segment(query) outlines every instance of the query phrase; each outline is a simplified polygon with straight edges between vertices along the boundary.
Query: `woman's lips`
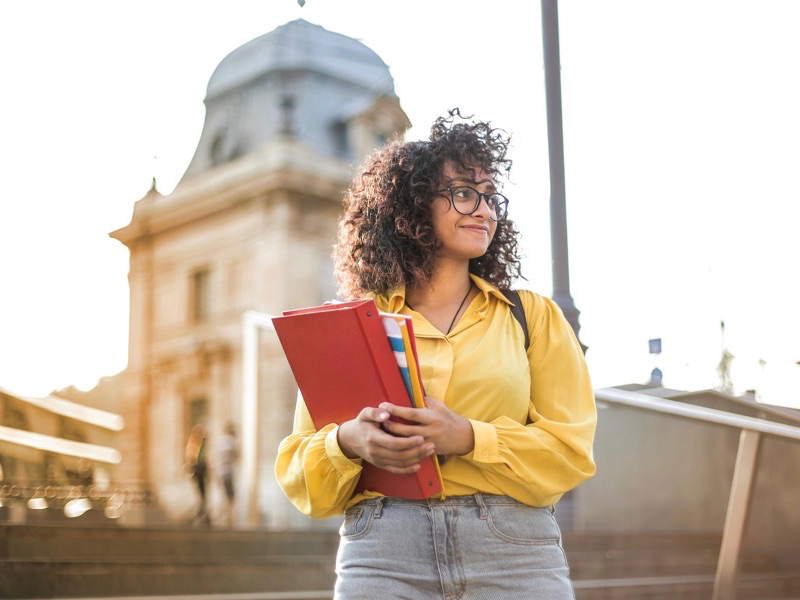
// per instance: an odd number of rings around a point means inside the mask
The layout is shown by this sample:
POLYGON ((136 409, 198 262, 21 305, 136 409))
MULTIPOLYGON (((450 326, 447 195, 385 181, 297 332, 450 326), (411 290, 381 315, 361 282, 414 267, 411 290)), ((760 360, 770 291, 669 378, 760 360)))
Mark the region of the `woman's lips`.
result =
POLYGON ((484 234, 488 234, 488 229, 487 227, 479 226, 461 226, 465 229, 476 232, 484 234))

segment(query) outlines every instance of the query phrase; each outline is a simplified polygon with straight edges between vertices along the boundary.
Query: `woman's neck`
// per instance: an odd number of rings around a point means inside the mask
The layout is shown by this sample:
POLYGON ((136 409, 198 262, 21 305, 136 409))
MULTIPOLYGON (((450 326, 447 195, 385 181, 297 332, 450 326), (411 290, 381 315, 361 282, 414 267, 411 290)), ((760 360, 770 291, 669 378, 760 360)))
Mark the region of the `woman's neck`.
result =
POLYGON ((436 268, 430 281, 425 284, 417 286, 406 286, 406 301, 416 309, 427 307, 435 309, 461 303, 472 284, 469 275, 469 261, 440 261, 436 268))

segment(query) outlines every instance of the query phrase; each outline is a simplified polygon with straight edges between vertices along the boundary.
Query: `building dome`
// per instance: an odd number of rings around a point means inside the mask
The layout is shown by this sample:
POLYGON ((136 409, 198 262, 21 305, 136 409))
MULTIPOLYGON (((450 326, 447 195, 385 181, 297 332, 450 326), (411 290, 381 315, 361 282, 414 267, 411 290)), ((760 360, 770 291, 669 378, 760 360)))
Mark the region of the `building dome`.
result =
POLYGON ((392 77, 386 64, 375 52, 362 43, 347 36, 329 31, 318 25, 300 19, 288 23, 239 47, 224 58, 216 68, 210 79, 207 90, 207 97, 212 98, 267 74, 282 71, 311 71, 362 86, 383 95, 394 95, 394 89, 392 77))
POLYGON ((205 123, 195 154, 181 181, 185 181, 242 157, 259 151, 280 137, 294 139, 321 156, 353 162, 363 157, 364 152, 408 127, 408 120, 399 105, 389 68, 376 53, 359 41, 302 20, 297 20, 286 24, 237 48, 221 61, 210 78, 207 89, 205 123))

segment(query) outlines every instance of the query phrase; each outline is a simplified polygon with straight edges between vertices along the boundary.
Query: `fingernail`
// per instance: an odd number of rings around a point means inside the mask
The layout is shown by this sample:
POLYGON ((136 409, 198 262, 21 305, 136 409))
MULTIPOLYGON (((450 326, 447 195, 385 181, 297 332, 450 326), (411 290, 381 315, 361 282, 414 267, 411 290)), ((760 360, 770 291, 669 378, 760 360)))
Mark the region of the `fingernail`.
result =
POLYGON ((384 419, 389 417, 389 415, 388 413, 384 411, 379 414, 379 418, 384 419))
POLYGON ((413 466, 413 471, 416 472, 421 468, 419 464, 417 464, 413 466))

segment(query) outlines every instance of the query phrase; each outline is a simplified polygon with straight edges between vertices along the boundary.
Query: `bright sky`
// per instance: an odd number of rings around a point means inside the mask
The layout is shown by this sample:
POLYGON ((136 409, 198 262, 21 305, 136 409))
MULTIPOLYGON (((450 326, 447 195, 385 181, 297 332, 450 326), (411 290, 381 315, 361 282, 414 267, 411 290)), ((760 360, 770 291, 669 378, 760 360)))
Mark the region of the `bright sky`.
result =
MULTIPOLYGON (((206 2, 184 0, 123 2, 51 1, 0 4, 0 52, 4 92, 0 120, 0 160, 4 182, 0 206, 0 387, 37 396, 73 383, 84 389, 127 365, 128 251, 106 233, 129 223, 133 203, 146 193, 155 174, 162 194, 171 192, 191 159, 203 125, 206 83, 217 63, 233 49, 298 17, 365 42, 390 66, 401 103, 414 125, 408 138, 424 138, 433 119, 455 105, 512 132, 514 138, 510 212, 521 228, 528 288, 550 295, 549 194, 539 2, 442 0, 389 3, 361 0, 308 0, 303 9, 293 0, 206 2)), ((572 292, 581 314, 582 335, 595 387, 646 381, 653 366, 661 367, 667 387, 696 389, 716 386, 721 346, 719 320, 726 321, 726 344, 734 355, 732 378, 738 392, 757 387, 766 402, 800 407, 800 284, 797 277, 800 170, 800 3, 792 0, 709 1, 561 0, 560 10, 567 194, 572 292), (664 354, 650 357, 647 340, 662 337, 664 354)))

